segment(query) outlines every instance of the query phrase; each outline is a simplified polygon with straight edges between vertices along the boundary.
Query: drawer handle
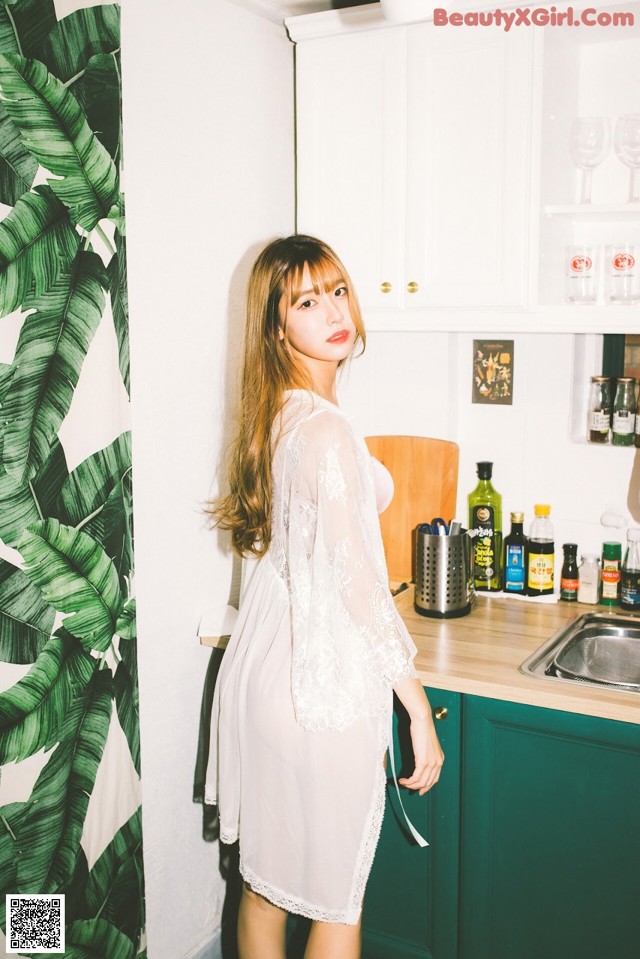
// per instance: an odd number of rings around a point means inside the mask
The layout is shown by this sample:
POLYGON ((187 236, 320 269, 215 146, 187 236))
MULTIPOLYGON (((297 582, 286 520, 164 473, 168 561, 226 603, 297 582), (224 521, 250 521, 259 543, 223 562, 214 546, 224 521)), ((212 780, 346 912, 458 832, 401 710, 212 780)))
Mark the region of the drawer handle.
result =
POLYGON ((434 712, 436 720, 445 720, 448 715, 448 711, 447 707, 440 706, 435 708, 434 712))
POLYGON ((414 293, 418 292, 419 288, 418 282, 412 281, 407 284, 407 291, 410 293, 414 293))
POLYGON ((382 282, 380 288, 382 293, 388 293, 390 292, 392 288, 392 284, 388 282, 382 282))

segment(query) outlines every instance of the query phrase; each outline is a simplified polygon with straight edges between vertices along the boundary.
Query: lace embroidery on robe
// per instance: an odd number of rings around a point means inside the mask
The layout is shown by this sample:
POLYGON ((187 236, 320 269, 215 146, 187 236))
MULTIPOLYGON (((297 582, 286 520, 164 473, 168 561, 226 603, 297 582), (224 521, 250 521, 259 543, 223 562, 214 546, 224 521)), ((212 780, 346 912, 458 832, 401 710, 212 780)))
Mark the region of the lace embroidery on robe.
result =
POLYGON ((396 610, 390 592, 377 512, 370 456, 366 446, 342 411, 303 392, 294 391, 285 405, 282 430, 274 452, 274 488, 271 547, 268 554, 287 587, 290 600, 292 632, 292 695, 297 722, 311 730, 342 730, 365 715, 387 716, 391 687, 406 677, 416 676, 413 660, 416 649, 396 610))

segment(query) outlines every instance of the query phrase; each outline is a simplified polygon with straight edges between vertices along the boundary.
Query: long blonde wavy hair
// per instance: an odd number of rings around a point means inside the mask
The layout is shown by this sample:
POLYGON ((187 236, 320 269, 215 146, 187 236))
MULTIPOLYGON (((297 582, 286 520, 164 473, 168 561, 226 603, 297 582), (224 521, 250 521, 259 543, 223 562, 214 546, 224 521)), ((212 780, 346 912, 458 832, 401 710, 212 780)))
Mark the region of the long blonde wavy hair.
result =
POLYGON ((283 403, 283 393, 290 388, 314 389, 308 370, 296 362, 289 349, 283 318, 288 306, 296 302, 301 292, 304 267, 308 267, 315 292, 330 291, 341 285, 346 285, 351 316, 356 329, 355 347, 359 342, 364 351, 365 333, 355 290, 341 261, 328 245, 313 237, 297 234, 273 241, 262 251, 252 268, 248 288, 244 357, 237 435, 230 449, 228 468, 229 493, 210 504, 213 524, 230 531, 233 547, 241 554, 261 555, 267 550, 271 537, 272 454, 272 427, 283 403), (286 335, 281 339, 278 332, 282 326, 286 335))

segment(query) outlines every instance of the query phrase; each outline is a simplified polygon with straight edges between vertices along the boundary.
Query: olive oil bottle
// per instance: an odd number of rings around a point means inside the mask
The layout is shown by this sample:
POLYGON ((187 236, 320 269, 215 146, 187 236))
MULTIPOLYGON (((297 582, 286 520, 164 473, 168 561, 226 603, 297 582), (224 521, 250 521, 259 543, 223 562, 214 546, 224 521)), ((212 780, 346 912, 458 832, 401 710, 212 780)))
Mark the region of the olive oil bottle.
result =
POLYGON ((474 583, 476 591, 497 591, 501 589, 501 574, 500 563, 502 551, 502 495, 494 489, 491 482, 493 463, 486 461, 477 462, 478 485, 468 497, 469 515, 469 530, 473 532, 474 568, 474 583))

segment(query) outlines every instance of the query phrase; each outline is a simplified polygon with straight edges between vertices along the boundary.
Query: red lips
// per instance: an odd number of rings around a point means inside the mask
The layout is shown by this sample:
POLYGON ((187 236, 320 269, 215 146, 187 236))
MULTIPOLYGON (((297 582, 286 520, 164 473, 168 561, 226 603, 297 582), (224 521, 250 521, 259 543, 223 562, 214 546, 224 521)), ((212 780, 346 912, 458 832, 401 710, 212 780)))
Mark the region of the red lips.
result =
POLYGON ((332 343, 342 343, 346 341, 349 337, 349 333, 347 330, 343 330, 334 334, 329 338, 328 338, 327 342, 332 343))

